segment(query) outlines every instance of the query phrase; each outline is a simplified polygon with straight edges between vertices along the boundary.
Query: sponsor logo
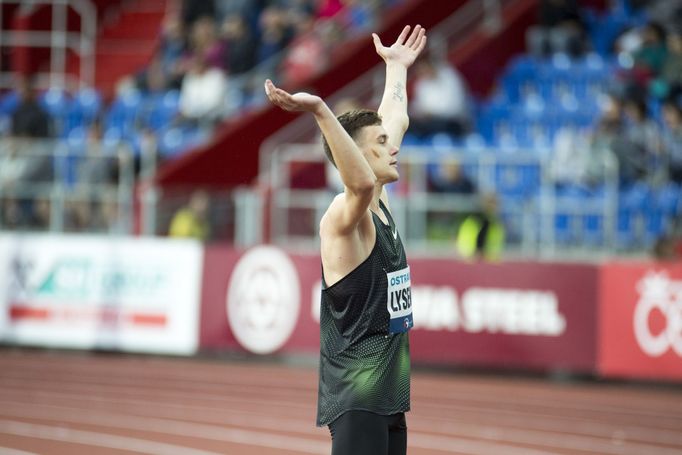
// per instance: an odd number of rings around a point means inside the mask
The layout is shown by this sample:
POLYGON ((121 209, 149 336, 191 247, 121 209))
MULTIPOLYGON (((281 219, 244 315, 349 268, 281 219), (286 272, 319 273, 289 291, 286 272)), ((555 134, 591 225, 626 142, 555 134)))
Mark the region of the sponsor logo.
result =
MULTIPOLYGON (((556 294, 551 291, 490 288, 470 288, 460 297, 454 288, 447 286, 413 286, 411 290, 410 303, 414 301, 414 318, 409 327, 432 331, 461 331, 467 333, 497 333, 511 335, 549 336, 556 337, 563 335, 566 330, 566 318, 560 311, 556 294)), ((311 313, 314 320, 319 321, 319 284, 313 288, 311 313)))
POLYGON ((267 354, 276 351, 285 344, 293 332, 298 318, 300 293, 298 275, 293 263, 283 251, 271 246, 260 246, 252 249, 242 256, 236 265, 229 282, 227 298, 227 309, 228 323, 237 340, 245 349, 258 354, 267 354))
POLYGON ((642 351, 652 357, 660 357, 671 349, 679 356, 682 356, 682 281, 675 281, 669 278, 666 272, 650 272, 638 282, 637 289, 640 295, 633 316, 633 325, 635 337, 642 351), (665 325, 661 330, 652 330, 651 321, 657 312, 663 317, 665 325))

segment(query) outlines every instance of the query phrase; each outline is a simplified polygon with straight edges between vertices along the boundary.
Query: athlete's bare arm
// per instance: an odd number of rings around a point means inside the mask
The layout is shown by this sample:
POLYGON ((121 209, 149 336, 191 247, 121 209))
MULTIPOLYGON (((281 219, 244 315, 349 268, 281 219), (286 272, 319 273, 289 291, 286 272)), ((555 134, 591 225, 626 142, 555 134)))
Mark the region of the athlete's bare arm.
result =
MULTIPOLYGON (((378 35, 372 34, 377 54, 386 62, 386 78, 384 91, 378 112, 382 118, 382 124, 388 134, 389 142, 396 147, 399 148, 409 124, 406 87, 407 68, 411 66, 424 48, 427 40, 424 28, 417 24, 410 34, 411 26, 405 26, 396 41, 389 48, 383 45, 378 35)), ((381 198, 388 207, 387 196, 384 189, 381 198)))
POLYGON ((265 84, 266 93, 272 103, 288 111, 304 111, 312 113, 330 148, 345 187, 344 193, 336 197, 320 222, 321 254, 327 283, 332 284, 355 268, 369 255, 374 239, 364 238, 362 233, 374 234, 371 215, 369 208, 375 189, 377 179, 369 164, 354 141, 343 128, 327 105, 319 97, 305 93, 290 94, 276 86, 268 79, 265 84))

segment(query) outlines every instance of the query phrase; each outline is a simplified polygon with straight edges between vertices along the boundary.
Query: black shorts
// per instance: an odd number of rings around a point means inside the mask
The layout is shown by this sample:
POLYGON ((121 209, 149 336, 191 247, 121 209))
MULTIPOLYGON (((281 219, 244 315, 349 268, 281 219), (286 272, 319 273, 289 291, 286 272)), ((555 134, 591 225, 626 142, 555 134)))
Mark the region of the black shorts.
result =
POLYGON ((332 455, 405 455, 407 443, 407 430, 405 414, 401 413, 385 416, 366 411, 347 411, 329 425, 332 438, 332 455))

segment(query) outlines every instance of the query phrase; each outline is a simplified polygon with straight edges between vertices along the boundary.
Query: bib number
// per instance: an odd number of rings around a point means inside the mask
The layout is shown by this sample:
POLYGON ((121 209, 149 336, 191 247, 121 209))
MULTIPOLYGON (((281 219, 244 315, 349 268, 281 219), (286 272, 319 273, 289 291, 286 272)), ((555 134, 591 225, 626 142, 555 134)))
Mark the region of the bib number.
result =
POLYGON ((409 266, 405 268, 394 272, 387 273, 387 308, 390 318, 389 333, 393 334, 406 332, 412 328, 413 324, 411 293, 410 271, 409 266))

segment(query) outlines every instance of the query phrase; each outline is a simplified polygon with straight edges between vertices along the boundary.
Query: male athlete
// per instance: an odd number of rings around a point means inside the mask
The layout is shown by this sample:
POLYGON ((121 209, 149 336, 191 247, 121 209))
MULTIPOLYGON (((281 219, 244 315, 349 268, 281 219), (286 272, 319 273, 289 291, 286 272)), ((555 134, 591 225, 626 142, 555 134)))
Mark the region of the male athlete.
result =
POLYGON ((425 29, 418 25, 411 31, 407 25, 393 45, 385 47, 377 35, 373 34, 376 51, 386 64, 385 90, 378 111, 358 110, 345 113, 336 118, 329 108, 319 97, 304 93, 290 94, 276 87, 268 80, 265 84, 266 93, 274 104, 286 110, 311 112, 322 132, 325 152, 339 172, 345 188, 332 202, 320 222, 321 251, 323 283, 320 320, 321 344, 317 425, 329 425, 332 438, 332 455, 384 455, 405 454, 407 442, 405 413, 410 407, 410 369, 408 331, 412 326, 410 273, 402 243, 390 212, 384 185, 398 180, 397 157, 398 149, 408 125, 406 85, 407 70, 426 45, 425 29))

